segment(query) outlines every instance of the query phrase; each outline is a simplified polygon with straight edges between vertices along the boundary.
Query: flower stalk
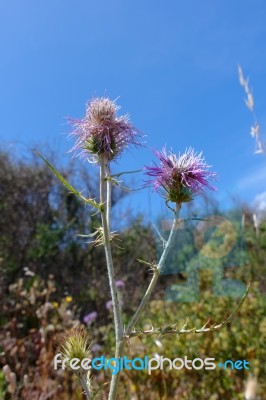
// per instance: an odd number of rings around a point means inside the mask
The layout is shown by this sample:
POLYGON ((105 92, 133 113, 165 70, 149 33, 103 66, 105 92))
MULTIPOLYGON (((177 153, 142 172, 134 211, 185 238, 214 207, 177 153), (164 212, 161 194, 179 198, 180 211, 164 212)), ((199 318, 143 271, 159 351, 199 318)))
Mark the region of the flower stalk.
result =
MULTIPOLYGON (((100 158, 100 201, 102 205, 101 214, 103 230, 104 244, 110 290, 113 307, 115 330, 116 349, 115 356, 118 360, 122 356, 124 344, 123 339, 123 329, 121 309, 117 292, 115 274, 113 264, 110 241, 110 220, 111 198, 111 186, 112 182, 108 179, 109 167, 108 159, 103 154, 100 158)), ((112 375, 111 385, 109 395, 109 400, 113 400, 116 399, 120 374, 112 375)))
POLYGON ((115 274, 113 264, 110 241, 110 233, 109 224, 107 218, 110 218, 110 212, 111 202, 110 196, 107 202, 107 185, 108 183, 107 174, 109 170, 108 160, 103 156, 100 159, 100 201, 103 206, 101 211, 101 215, 103 228, 103 232, 105 253, 107 264, 108 275, 113 305, 114 319, 115 324, 116 340, 121 339, 123 333, 123 329, 121 313, 121 309, 118 297, 116 285, 115 274))
POLYGON ((179 216, 181 207, 181 204, 176 204, 175 216, 171 230, 167 241, 164 246, 164 250, 160 258, 157 268, 154 268, 154 273, 152 279, 146 292, 137 310, 129 323, 127 328, 125 332, 126 337, 130 336, 135 325, 138 321, 143 310, 148 302, 159 277, 161 271, 164 265, 169 252, 173 244, 176 233, 176 230, 179 216))
POLYGON ((90 400, 92 398, 92 394, 90 390, 89 385, 87 383, 86 377, 83 375, 82 375, 78 377, 80 378, 79 379, 82 386, 84 390, 84 392, 87 398, 88 399, 90 400))

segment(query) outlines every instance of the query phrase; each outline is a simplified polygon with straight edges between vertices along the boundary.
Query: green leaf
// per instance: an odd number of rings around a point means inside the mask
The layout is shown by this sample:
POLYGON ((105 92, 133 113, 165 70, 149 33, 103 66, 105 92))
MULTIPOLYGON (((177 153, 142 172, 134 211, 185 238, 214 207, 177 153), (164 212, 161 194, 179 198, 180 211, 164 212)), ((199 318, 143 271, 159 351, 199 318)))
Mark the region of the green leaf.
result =
POLYGON ((92 199, 87 199, 68 182, 53 166, 50 162, 35 149, 34 150, 38 156, 40 156, 45 162, 54 174, 63 185, 72 193, 77 196, 84 201, 94 207, 98 209, 100 209, 101 208, 99 204, 92 199))

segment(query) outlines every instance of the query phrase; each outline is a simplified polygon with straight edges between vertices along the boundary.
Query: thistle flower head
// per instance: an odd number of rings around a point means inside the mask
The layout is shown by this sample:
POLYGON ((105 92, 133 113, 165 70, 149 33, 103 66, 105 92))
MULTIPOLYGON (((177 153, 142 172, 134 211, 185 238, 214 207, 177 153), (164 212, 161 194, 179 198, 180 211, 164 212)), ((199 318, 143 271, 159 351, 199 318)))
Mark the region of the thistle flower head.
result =
MULTIPOLYGON (((84 359, 90 357, 89 343, 88 340, 89 340, 87 331, 85 327, 81 325, 81 326, 76 327, 62 333, 57 336, 57 342, 59 346, 60 353, 66 358, 70 360, 76 358, 80 360, 80 363, 84 359)), ((66 366, 71 369, 71 368, 67 362, 66 366)))
POLYGON ((113 305, 112 300, 108 300, 106 303, 106 309, 110 311, 112 309, 113 305))
POLYGON ((114 283, 116 283, 116 287, 119 288, 123 288, 125 285, 124 281, 122 280, 118 280, 114 283))
POLYGON ((96 320, 98 313, 95 311, 92 312, 88 314, 83 317, 83 322, 87 324, 94 322, 96 320))
POLYGON ((90 159, 94 162, 99 162, 99 156, 104 155, 110 161, 116 157, 128 146, 132 144, 139 145, 138 136, 140 136, 137 129, 130 123, 128 115, 118 117, 117 113, 120 108, 116 103, 108 98, 96 98, 87 103, 85 118, 78 120, 70 121, 74 128, 71 134, 77 138, 74 146, 72 149, 81 156, 90 156, 90 159))
POLYGON ((146 186, 153 186, 154 190, 158 191, 164 196, 166 200, 175 203, 180 203, 191 201, 195 195, 207 188, 213 190, 216 188, 209 184, 208 180, 212 180, 216 177, 215 173, 209 171, 210 166, 205 163, 202 153, 196 154, 192 148, 187 149, 183 155, 176 156, 171 150, 168 155, 165 147, 164 150, 155 152, 160 162, 160 166, 155 163, 153 167, 145 166, 146 175, 154 179, 147 181, 146 186))

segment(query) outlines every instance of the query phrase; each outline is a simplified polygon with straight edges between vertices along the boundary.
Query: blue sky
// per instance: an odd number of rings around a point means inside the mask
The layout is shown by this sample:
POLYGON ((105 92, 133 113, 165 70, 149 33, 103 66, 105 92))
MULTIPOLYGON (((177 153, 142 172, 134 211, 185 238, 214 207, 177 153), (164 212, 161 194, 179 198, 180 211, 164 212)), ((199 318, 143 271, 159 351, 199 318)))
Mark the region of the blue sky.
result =
MULTIPOLYGON (((253 90, 256 112, 263 131, 266 132, 266 4, 264 0, 224 0, 188 1, 170 0, 166 1, 84 0, 48 0, 41 2, 30 0, 0 0, 0 49, 1 53, 0 76, 0 110, 1 116, 0 135, 3 146, 18 149, 35 146, 41 151, 46 142, 58 149, 60 162, 66 162, 71 157, 66 151, 72 146, 63 133, 68 132, 64 117, 68 116, 80 118, 84 115, 86 101, 93 96, 107 95, 115 100, 118 96, 122 114, 129 112, 135 125, 147 135, 146 140, 151 147, 160 148, 165 144, 176 152, 183 151, 189 146, 203 152, 208 163, 213 165, 219 176, 218 188, 221 198, 228 199, 233 196, 251 201, 266 191, 266 158, 261 155, 254 155, 254 142, 249 133, 252 117, 244 103, 244 93, 238 82, 237 65, 241 64, 253 90)), ((152 156, 146 148, 139 151, 133 150, 122 157, 115 169, 136 169, 150 162, 152 156)), ((144 210, 147 205, 150 209, 159 204, 150 194, 137 192, 130 203, 133 208, 144 210)))

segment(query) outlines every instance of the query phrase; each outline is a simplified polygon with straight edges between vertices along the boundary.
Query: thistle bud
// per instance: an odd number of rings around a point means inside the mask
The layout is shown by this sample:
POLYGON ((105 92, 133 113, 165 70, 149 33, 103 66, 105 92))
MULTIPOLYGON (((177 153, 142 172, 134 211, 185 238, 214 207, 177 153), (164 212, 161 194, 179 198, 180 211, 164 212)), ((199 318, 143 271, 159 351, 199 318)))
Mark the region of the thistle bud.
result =
POLYGON ((66 362, 66 367, 79 375, 79 374, 84 372, 82 368, 82 363, 81 365, 82 360, 86 358, 90 358, 91 354, 90 350, 88 334, 86 328, 83 326, 78 326, 62 333, 57 336, 57 342, 59 346, 59 350, 63 357, 68 360, 66 362), (71 368, 71 360, 78 359, 80 368, 78 369, 71 368))

